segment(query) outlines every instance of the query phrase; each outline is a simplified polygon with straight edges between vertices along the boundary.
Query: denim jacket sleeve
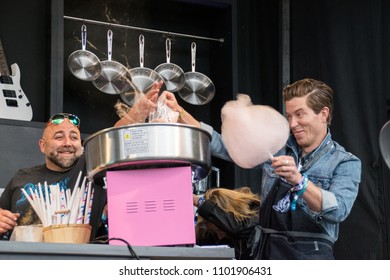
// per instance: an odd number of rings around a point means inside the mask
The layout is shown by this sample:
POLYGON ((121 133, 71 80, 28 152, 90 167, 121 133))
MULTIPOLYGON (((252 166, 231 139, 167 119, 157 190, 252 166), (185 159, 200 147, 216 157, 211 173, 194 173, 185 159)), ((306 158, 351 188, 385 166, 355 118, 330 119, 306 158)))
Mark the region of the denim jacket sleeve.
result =
POLYGON ((315 176, 312 178, 318 182, 313 182, 319 187, 322 194, 322 211, 316 215, 318 219, 324 219, 331 223, 339 223, 345 220, 348 216, 357 197, 361 173, 361 163, 358 158, 351 154, 341 150, 337 150, 333 153, 332 157, 340 160, 334 170, 332 176, 329 181, 329 185, 325 182, 328 180, 320 180, 315 176))
POLYGON ((222 137, 221 135, 214 130, 211 126, 204 123, 200 122, 200 127, 210 133, 212 137, 211 143, 210 145, 212 157, 213 156, 223 159, 223 160, 232 161, 232 160, 223 142, 222 137))

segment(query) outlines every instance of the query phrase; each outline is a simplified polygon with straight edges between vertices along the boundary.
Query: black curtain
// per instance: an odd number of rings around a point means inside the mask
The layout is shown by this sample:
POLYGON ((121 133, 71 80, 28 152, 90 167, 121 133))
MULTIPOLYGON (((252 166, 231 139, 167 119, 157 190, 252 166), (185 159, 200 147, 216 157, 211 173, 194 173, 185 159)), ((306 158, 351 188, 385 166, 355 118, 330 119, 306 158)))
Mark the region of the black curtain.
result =
POLYGON ((335 99, 334 118, 331 127, 333 138, 351 152, 362 160, 362 179, 357 200, 349 217, 341 225, 339 240, 336 244, 335 253, 338 259, 389 259, 388 241, 389 219, 389 191, 388 178, 390 172, 383 162, 379 151, 378 136, 381 128, 388 119, 388 107, 385 101, 389 99, 390 73, 390 47, 389 43, 390 33, 390 1, 323 0, 319 1, 301 0, 293 0, 291 4, 291 73, 293 81, 306 77, 310 77, 324 81, 335 90, 335 99))
MULTIPOLYGON (((250 95, 253 104, 259 104, 271 106, 277 110, 281 110, 280 105, 279 65, 280 61, 279 38, 280 18, 279 1, 271 0, 246 0, 237 2, 237 67, 238 93, 244 93, 250 95)), ((235 166, 235 187, 248 186, 254 191, 260 193, 261 184, 261 169, 257 168, 249 170, 235 166)))

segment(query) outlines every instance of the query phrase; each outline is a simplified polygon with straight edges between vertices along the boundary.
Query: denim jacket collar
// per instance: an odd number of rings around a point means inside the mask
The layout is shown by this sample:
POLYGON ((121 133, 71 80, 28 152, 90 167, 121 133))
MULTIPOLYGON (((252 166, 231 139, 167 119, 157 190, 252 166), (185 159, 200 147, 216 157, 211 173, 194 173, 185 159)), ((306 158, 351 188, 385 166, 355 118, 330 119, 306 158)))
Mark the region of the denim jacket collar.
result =
POLYGON ((331 134, 329 128, 328 128, 326 137, 324 139, 319 146, 308 154, 303 157, 302 156, 302 150, 300 146, 298 144, 294 136, 292 134, 289 138, 286 144, 287 150, 291 150, 293 156, 298 163, 300 162, 304 170, 309 168, 308 164, 309 164, 319 157, 319 155, 326 151, 323 150, 325 149, 327 150, 333 147, 333 142, 331 136, 331 134))

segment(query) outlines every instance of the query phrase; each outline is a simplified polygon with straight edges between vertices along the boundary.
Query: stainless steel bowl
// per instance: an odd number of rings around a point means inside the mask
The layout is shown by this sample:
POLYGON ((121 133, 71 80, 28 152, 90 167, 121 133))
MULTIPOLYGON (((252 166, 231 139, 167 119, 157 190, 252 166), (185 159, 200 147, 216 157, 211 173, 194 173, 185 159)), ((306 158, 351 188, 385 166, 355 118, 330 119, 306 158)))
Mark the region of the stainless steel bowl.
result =
POLYGON ((95 133, 86 138, 84 142, 87 172, 89 177, 94 179, 104 177, 106 170, 116 170, 182 166, 183 165, 191 165, 193 173, 193 178, 195 181, 205 178, 211 170, 211 158, 210 147, 211 135, 202 129, 187 125, 164 123, 145 123, 105 129, 95 133))

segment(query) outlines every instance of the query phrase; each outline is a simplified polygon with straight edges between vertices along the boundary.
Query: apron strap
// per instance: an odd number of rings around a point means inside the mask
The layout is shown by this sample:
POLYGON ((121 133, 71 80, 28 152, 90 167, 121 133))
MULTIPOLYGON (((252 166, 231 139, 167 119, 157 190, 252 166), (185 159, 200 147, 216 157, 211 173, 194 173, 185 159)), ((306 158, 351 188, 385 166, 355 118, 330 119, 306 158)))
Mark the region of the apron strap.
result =
POLYGON ((278 234, 290 237, 318 238, 326 240, 332 243, 333 245, 333 241, 327 234, 321 233, 307 232, 291 231, 279 231, 267 228, 262 228, 261 226, 261 230, 263 233, 278 234))

